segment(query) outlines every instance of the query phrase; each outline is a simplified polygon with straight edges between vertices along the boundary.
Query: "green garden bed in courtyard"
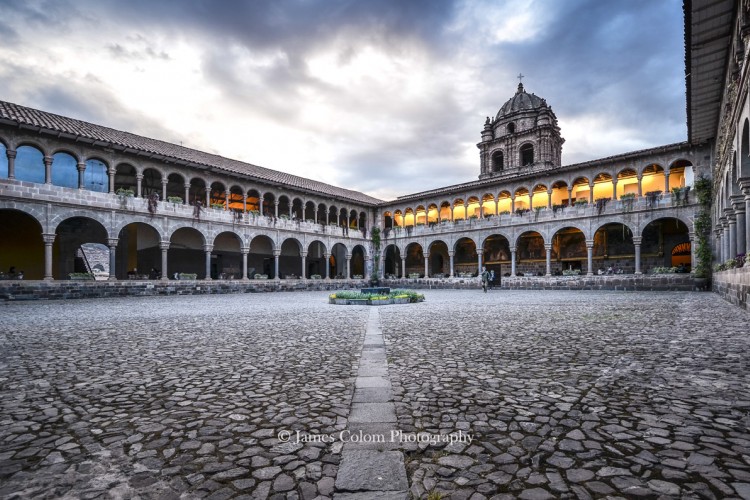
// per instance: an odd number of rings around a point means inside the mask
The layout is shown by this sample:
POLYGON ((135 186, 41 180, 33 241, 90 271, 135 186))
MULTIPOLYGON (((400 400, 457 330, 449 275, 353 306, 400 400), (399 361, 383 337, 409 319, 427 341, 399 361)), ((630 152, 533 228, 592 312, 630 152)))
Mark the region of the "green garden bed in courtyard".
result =
POLYGON ((379 305, 400 304, 415 303, 424 301, 424 295, 410 290, 394 290, 387 294, 370 294, 353 291, 340 291, 329 295, 329 303, 340 305, 379 305))

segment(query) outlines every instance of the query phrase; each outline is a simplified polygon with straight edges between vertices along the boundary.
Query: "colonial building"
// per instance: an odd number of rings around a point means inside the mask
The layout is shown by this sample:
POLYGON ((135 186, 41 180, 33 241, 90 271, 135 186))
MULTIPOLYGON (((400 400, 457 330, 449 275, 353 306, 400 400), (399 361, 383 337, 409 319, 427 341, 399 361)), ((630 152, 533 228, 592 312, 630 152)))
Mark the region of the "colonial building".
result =
POLYGON ((448 279, 474 275, 485 265, 500 276, 619 273, 650 273, 660 267, 694 268, 696 261, 694 222, 699 209, 692 185, 701 176, 713 178, 715 199, 712 207, 715 262, 723 262, 746 252, 750 239, 750 121, 748 105, 748 57, 750 46, 750 0, 685 0, 685 28, 688 139, 684 142, 568 165, 563 164, 563 137, 552 104, 520 85, 479 130, 478 179, 384 201, 353 191, 10 103, 0 101, 0 270, 24 271, 24 279, 65 280, 71 273, 94 271, 113 280, 158 275, 163 279, 195 274, 200 279, 329 279, 366 277, 373 268, 372 227, 381 229, 382 276, 448 279))

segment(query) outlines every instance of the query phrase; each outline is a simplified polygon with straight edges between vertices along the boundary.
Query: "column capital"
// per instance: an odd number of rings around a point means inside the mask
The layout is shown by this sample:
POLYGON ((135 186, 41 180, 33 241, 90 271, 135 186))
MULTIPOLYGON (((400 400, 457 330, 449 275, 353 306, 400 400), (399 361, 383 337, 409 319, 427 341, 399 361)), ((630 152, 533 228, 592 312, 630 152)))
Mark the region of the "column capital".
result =
MULTIPOLYGON (((144 176, 142 173, 137 173, 135 177, 137 178, 135 179, 139 181, 143 180, 144 176)), ((188 185, 189 187, 189 184, 188 185)))
MULTIPOLYGON (((86 167, 86 164, 82 162, 78 162, 80 163, 77 163, 77 170, 80 171, 84 171, 86 167)), ((142 179, 142 174, 141 177, 142 179)))
POLYGON ((323 253, 323 258, 325 259, 329 259, 331 254, 329 253, 323 253))
POLYGON ((108 238, 108 246, 111 247, 117 246, 119 239, 117 238, 108 238))
POLYGON ((516 247, 514 246, 509 246, 509 249, 511 253, 515 253, 516 251, 516 247))
POLYGON ((448 250, 448 253, 449 257, 453 257, 455 255, 455 251, 453 250, 448 250))
POLYGON ((204 244, 203 247, 204 251, 207 252, 211 252, 213 249, 214 245, 210 244, 204 244))
POLYGON ((478 255, 482 255, 484 251, 483 248, 477 248, 476 251, 478 255))
POLYGON ((273 252, 273 256, 275 257, 279 257, 281 254, 281 250, 274 250, 273 252))
POLYGON ((739 211, 740 210, 744 211, 745 197, 745 196, 738 194, 730 196, 730 201, 735 212, 739 211))
POLYGON ((56 238, 57 234, 53 233, 44 233, 42 235, 44 243, 49 245, 53 244, 56 238))
POLYGON ((241 247, 240 246, 240 250, 241 254, 247 255, 249 252, 250 248, 245 246, 241 247))
POLYGON ((185 189, 189 189, 191 186, 191 184, 187 182, 183 184, 185 189))
POLYGON ((638 236, 633 236, 632 239, 634 245, 640 245, 642 241, 642 237, 638 236))
POLYGON ((15 159, 17 155, 17 151, 14 149, 8 149, 7 148, 6 153, 7 158, 11 159, 15 159))
POLYGON ((167 185, 168 183, 168 179, 163 177, 162 176, 161 183, 163 185, 167 185))
POLYGON ((54 159, 50 156, 46 156, 46 154, 43 158, 43 161, 45 165, 49 165, 52 164, 53 160, 54 159))
POLYGON ((740 184, 742 191, 743 189, 743 194, 749 194, 744 190, 749 190, 750 192, 750 177, 740 177, 738 180, 739 186, 740 184))
POLYGON ((727 219, 733 215, 734 214, 734 210, 731 208, 728 207, 723 209, 723 212, 727 218, 727 219))
POLYGON ((586 248, 593 248, 594 244, 594 240, 586 240, 585 242, 586 248))
POLYGON ((171 242, 169 241, 161 241, 159 244, 161 250, 164 251, 169 249, 170 247, 171 242))
POLYGON ((550 243, 543 244, 546 251, 551 251, 552 247, 552 244, 550 243))
POLYGON ((428 252, 423 254, 425 259, 429 259, 430 255, 430 253, 428 252))
POLYGON ((300 255, 302 258, 306 258, 308 253, 307 251, 302 251, 301 253, 300 251, 300 255))

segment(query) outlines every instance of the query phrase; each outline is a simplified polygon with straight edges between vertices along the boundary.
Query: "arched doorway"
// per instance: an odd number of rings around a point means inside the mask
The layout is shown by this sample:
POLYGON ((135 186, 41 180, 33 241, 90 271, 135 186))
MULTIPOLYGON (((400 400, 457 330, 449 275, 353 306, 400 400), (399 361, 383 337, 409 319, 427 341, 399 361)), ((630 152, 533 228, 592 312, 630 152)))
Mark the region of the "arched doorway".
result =
POLYGON ((71 188, 78 188, 78 181, 77 158, 66 152, 58 152, 53 155, 53 159, 51 167, 51 181, 53 185, 71 188))
POLYGON ((257 275, 264 275, 269 278, 274 278, 274 255, 273 257, 274 243, 268 236, 262 235, 258 235, 251 240, 248 257, 248 275, 251 280, 257 275))
POLYGON ((330 276, 336 279, 345 279, 346 267, 346 260, 347 249, 342 243, 335 243, 332 248, 329 260, 330 270, 330 276))
POLYGON ((232 232, 222 232, 214 239, 211 257, 211 277, 214 279, 241 279, 243 276, 241 248, 241 240, 239 236, 232 232))
MULTIPOLYGON (((194 228, 184 227, 176 230, 171 236, 170 241, 170 245, 167 256, 168 261, 167 272, 169 276, 174 276, 175 273, 195 274, 198 279, 206 279, 205 251, 204 247, 206 242, 203 234, 194 228)), ((164 274, 164 269, 160 271, 164 274)))
POLYGON ((478 276, 478 257, 476 249, 476 243, 470 238, 465 237, 459 239, 454 246, 454 272, 455 276, 478 276))
POLYGON ((450 274, 450 260, 448 252, 449 250, 447 244, 441 240, 436 240, 431 243, 429 247, 429 263, 428 267, 431 277, 448 277, 450 274))
POLYGON ((109 271, 109 254, 107 246, 108 233, 102 224, 95 220, 87 217, 72 217, 61 222, 56 229, 57 236, 53 248, 53 276, 57 279, 68 279, 70 273, 93 273, 93 267, 98 263, 106 262, 106 270, 109 271), (88 243, 97 243, 104 247, 94 247, 89 251, 82 250, 82 245, 88 243))
POLYGON ((495 275, 495 281, 494 285, 500 284, 500 278, 504 272, 509 275, 510 273, 510 247, 508 239, 502 235, 494 234, 489 236, 484 240, 483 247, 483 265, 490 271, 494 271, 495 275))
POLYGON ((600 227, 595 233, 594 237, 593 256, 594 260, 593 271, 596 275, 600 268, 604 273, 625 273, 630 274, 635 272, 635 248, 633 240, 633 233, 629 227, 621 223, 609 223, 600 227))
POLYGON ((322 278, 326 278, 326 261, 325 257, 326 249, 325 245, 320 241, 313 241, 308 246, 306 261, 307 269, 307 277, 318 276, 322 278))
POLYGON ((689 248, 690 244, 688 226, 677 218, 661 218, 651 222, 643 229, 641 243, 641 268, 649 274, 654 267, 671 267, 683 264, 689 269, 691 264, 681 253, 685 248, 689 248), (676 252, 675 247, 679 247, 676 252))
POLYGON ((517 258, 516 273, 519 277, 521 275, 530 276, 543 276, 546 272, 546 254, 543 237, 537 231, 526 231, 519 236, 516 246, 517 250, 517 258))
POLYGON ((282 242, 281 249, 281 253, 279 259, 279 272, 280 278, 289 279, 298 279, 301 277, 302 269, 301 244, 296 238, 288 238, 282 242))
POLYGON ((585 234, 579 229, 574 227, 565 227, 558 230, 553 236, 551 242, 551 274, 556 275, 561 275, 563 271, 578 271, 582 274, 588 273, 587 264, 588 257, 585 234))
POLYGON ((385 247, 384 252, 384 262, 383 273, 386 278, 396 278, 402 276, 401 263, 401 257, 399 248, 394 244, 390 244, 385 247))
POLYGON ((351 254, 350 269, 350 277, 353 278, 356 276, 361 276, 363 279, 366 275, 365 262, 365 248, 361 245, 356 245, 352 250, 351 254))
POLYGON ((10 209, 0 209, 0 271, 7 277, 13 278, 8 274, 15 273, 16 277, 22 272, 24 280, 39 280, 44 278, 44 244, 42 236, 42 227, 34 217, 22 211, 10 209))
POLYGON ((116 253, 116 263, 115 276, 119 279, 134 278, 144 275, 148 276, 151 269, 157 269, 161 275, 162 269, 161 252, 160 245, 161 239, 157 230, 149 224, 140 222, 133 222, 123 227, 119 232, 116 253))
POLYGON ((424 256, 422 246, 418 243, 414 242, 407 245, 405 252, 406 260, 406 276, 417 274, 421 277, 424 277, 425 266, 424 265, 424 256))

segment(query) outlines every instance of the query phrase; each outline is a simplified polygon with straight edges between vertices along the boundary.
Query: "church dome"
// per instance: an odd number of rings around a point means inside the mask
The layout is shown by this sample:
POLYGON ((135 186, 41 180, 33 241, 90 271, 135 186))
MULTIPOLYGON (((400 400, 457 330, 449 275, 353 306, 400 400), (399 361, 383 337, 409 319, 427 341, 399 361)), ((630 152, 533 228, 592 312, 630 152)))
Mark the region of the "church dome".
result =
POLYGON ((496 118, 499 119, 505 116, 521 111, 529 111, 547 108, 548 106, 545 100, 539 97, 534 94, 530 94, 525 91, 522 83, 519 83, 516 94, 501 107, 496 118))

